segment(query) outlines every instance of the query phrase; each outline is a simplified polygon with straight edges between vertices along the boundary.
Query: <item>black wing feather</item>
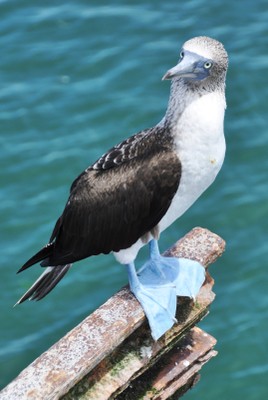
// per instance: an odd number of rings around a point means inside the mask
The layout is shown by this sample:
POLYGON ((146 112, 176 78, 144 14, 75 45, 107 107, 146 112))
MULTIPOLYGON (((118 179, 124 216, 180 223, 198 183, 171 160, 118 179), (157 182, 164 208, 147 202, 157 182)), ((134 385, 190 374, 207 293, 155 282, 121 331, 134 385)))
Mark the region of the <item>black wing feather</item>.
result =
POLYGON ((19 269, 17 273, 19 273, 28 268, 34 264, 50 257, 53 253, 54 243, 49 243, 38 252, 32 257, 19 269))
POLYGON ((98 162, 84 172, 73 184, 68 202, 55 232, 55 250, 49 261, 51 265, 70 263, 89 256, 128 248, 144 235, 152 230, 165 214, 177 190, 180 179, 181 166, 176 154, 159 140, 158 146, 148 146, 148 141, 153 139, 150 135, 141 134, 137 135, 127 142, 117 146, 100 158, 98 162), (119 153, 117 152, 122 149, 121 162, 118 162, 119 153), (142 146, 141 142, 147 140, 146 146, 142 146), (126 153, 130 155, 126 161, 126 153))
MULTIPOLYGON (((144 235, 153 230, 165 214, 177 190, 181 174, 181 164, 172 148, 172 142, 165 131, 160 126, 139 133, 127 139, 113 148, 105 154, 94 164, 81 174, 72 184, 70 196, 63 213, 58 220, 51 236, 50 245, 53 252, 42 262, 42 266, 54 266, 65 265, 90 256, 128 248, 144 235)), ((38 257, 34 256, 26 263, 27 267, 40 260, 39 253, 37 253, 38 257)))

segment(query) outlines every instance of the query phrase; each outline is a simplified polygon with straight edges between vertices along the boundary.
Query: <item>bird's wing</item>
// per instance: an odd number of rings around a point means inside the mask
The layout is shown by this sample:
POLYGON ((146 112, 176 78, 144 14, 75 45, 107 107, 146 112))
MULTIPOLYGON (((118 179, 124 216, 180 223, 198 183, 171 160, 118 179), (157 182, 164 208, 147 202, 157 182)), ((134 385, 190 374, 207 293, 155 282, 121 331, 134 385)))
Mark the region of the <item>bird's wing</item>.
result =
POLYGON ((151 132, 147 131, 136 135, 114 147, 76 179, 71 188, 70 196, 64 211, 56 225, 51 238, 55 243, 53 255, 48 261, 53 265, 69 263, 85 258, 91 255, 116 251, 130 247, 141 237, 152 230, 165 214, 178 187, 181 173, 181 166, 176 154, 159 140, 154 146, 148 146, 149 141, 152 140, 151 132))

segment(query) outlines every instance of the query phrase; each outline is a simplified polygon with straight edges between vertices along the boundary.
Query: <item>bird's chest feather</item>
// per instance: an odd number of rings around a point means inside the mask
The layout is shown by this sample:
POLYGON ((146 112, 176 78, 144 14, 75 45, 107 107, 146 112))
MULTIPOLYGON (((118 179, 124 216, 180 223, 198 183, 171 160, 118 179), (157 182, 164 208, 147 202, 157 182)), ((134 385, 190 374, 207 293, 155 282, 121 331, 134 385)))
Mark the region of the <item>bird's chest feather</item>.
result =
POLYGON ((199 98, 191 103, 182 114, 175 129, 175 144, 178 155, 182 163, 183 175, 189 174, 197 183, 201 180, 210 180, 219 170, 223 162, 225 151, 225 143, 223 125, 225 106, 223 100, 214 94, 209 94, 199 98))
POLYGON ((164 229, 187 210, 195 201, 212 183, 221 168, 224 159, 225 151, 225 142, 223 128, 223 123, 225 107, 225 102, 213 94, 208 94, 192 102, 181 115, 178 121, 178 124, 174 126, 175 144, 175 148, 182 165, 182 173, 179 188, 166 215, 160 223, 160 230, 164 229))

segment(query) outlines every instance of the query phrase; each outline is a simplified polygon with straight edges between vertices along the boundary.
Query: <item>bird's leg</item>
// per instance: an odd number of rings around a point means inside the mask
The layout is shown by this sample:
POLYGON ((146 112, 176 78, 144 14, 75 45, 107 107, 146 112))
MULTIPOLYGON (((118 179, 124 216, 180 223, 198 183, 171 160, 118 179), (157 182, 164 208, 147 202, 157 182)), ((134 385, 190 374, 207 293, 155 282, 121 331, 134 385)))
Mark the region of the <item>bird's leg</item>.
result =
POLYGON ((162 268, 160 268, 159 261, 161 257, 159 250, 158 244, 157 240, 152 240, 149 242, 150 260, 151 261, 146 262, 139 270, 137 275, 141 275, 146 268, 149 269, 147 268, 151 269, 154 268, 154 272, 164 279, 166 279, 166 277, 163 272, 162 268))
POLYGON ((145 277, 142 273, 138 278, 134 263, 127 264, 127 266, 130 289, 139 301, 144 311, 150 326, 152 337, 156 340, 162 336, 166 331, 170 329, 176 320, 175 318, 176 308, 176 290, 174 284, 172 284, 158 274, 146 274, 145 277))
MULTIPOLYGON (((150 248, 150 257, 151 263, 155 268, 156 273, 163 277, 167 281, 175 284, 176 288, 176 292, 177 296, 184 296, 189 297, 194 299, 198 293, 205 279, 205 269, 199 262, 192 260, 184 258, 166 257, 161 256, 158 246, 158 242, 155 240, 151 240, 149 244, 150 248)), ((146 263, 143 269, 147 267, 146 263)))

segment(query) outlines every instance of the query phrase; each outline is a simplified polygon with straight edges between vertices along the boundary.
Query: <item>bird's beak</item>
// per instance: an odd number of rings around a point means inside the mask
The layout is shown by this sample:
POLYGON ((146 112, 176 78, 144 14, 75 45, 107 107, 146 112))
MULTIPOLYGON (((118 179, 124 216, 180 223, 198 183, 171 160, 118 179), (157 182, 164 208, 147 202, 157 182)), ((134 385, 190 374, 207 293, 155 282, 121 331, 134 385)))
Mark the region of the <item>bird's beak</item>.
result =
POLYGON ((197 62, 197 58, 193 55, 195 54, 189 55, 189 54, 186 56, 181 60, 179 62, 176 66, 167 71, 165 75, 163 76, 162 80, 166 80, 171 79, 176 77, 193 79, 193 80, 197 78, 196 69, 197 62))

